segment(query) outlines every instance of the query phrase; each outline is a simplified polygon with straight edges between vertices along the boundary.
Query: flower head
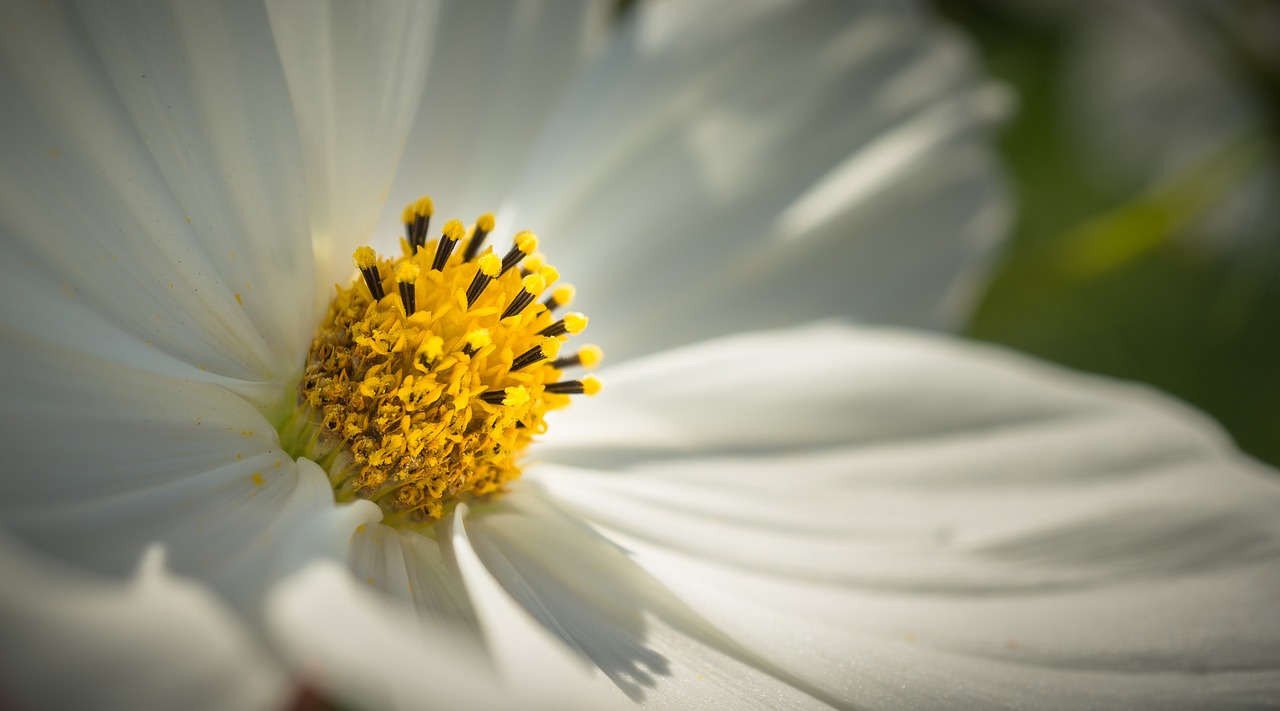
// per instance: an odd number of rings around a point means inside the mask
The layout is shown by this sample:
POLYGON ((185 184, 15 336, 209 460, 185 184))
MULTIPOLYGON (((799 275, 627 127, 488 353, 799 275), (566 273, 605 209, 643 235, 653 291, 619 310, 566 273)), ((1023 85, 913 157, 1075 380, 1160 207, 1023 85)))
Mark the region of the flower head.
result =
POLYGON ((971 74, 963 45, 909 5, 691 2, 645 6, 615 35, 599 34, 596 14, 520 9, 496 29, 483 3, 458 3, 435 17, 426 6, 191 5, 174 8, 9 6, 1 28, 5 95, 21 99, 0 136, 0 226, 12 258, 0 262, 0 303, 6 452, 4 526, 49 554, 118 575, 153 541, 164 543, 174 570, 202 581, 246 621, 278 661, 337 699, 372 707, 649 704, 656 706, 1028 706, 1048 696, 1092 705, 1239 700, 1274 682, 1275 623, 1249 618, 1275 575, 1274 491, 1197 417, 1165 402, 938 337, 806 322, 830 315, 939 326, 954 317, 1006 214, 982 132, 1003 98, 971 74), (565 396, 560 369, 599 361, 602 350, 556 346, 588 325, 586 317, 562 310, 573 298, 592 307, 591 334, 611 353, 606 386, 589 405, 550 412, 565 396), (450 23, 506 32, 503 43, 479 43, 450 23), (432 232, 437 205, 451 216, 498 212, 432 232), (372 229, 386 193, 397 199, 390 229, 372 229), (373 247, 404 235, 401 257, 373 247), (532 436, 518 481, 509 467, 532 436), (578 287, 561 285, 542 248, 578 287))

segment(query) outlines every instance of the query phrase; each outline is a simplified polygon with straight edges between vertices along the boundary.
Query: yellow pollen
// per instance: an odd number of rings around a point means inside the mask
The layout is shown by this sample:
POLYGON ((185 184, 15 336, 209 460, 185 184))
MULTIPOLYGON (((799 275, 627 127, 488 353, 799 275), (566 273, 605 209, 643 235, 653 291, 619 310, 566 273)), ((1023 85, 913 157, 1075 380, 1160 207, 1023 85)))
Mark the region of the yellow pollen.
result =
MULTIPOLYGON (((453 251, 445 242, 457 242, 467 235, 462 221, 448 220, 437 239, 427 241, 425 221, 434 211, 429 197, 410 204, 403 213, 408 236, 401 244, 401 256, 381 258, 368 246, 355 250, 352 261, 362 274, 346 286, 339 285, 311 348, 299 387, 297 414, 282 429, 282 441, 294 456, 307 456, 327 468, 338 500, 368 499, 380 505, 389 524, 420 527, 446 516, 459 501, 494 495, 520 474, 520 461, 527 444, 546 430, 545 413, 568 406, 573 393, 593 394, 600 388, 596 379, 560 380, 565 363, 592 366, 600 361, 600 349, 591 345, 556 363, 567 337, 584 329, 587 317, 572 312, 561 319, 550 310, 572 298, 572 287, 558 286, 546 303, 536 301, 560 275, 542 255, 520 270, 491 248, 453 251), (398 285, 399 299, 382 297, 398 285), (395 282, 384 282, 383 275, 394 275, 395 282)), ((538 237, 525 230, 514 237, 515 250, 527 260, 538 247, 538 237)), ((492 213, 477 218, 474 230, 487 234, 495 227, 492 213)))
POLYGON ((533 272, 537 272, 541 270, 546 263, 546 257, 540 252, 530 255, 523 263, 523 268, 528 271, 533 272))
POLYGON ((410 283, 414 282, 418 279, 420 272, 420 267, 412 261, 404 261, 397 266, 395 272, 397 282, 404 283, 410 283))
POLYGON ((566 284, 558 287, 552 292, 552 297, 558 305, 566 305, 571 303, 576 293, 576 289, 571 285, 566 284))
POLYGON ((466 231, 462 222, 456 218, 446 223, 442 230, 444 238, 455 242, 461 240, 465 235, 466 231))
POLYGON ((545 279, 540 274, 531 274, 523 278, 522 285, 523 289, 536 297, 542 293, 546 287, 545 279))
POLYGON ((562 345, 558 338, 551 337, 544 337, 539 344, 540 350, 546 359, 555 359, 558 355, 562 345))
POLYGON ((576 335, 585 329, 589 319, 582 313, 572 312, 565 315, 564 320, 566 328, 570 334, 576 335))
POLYGON ((375 251, 369 246, 363 246, 356 249, 353 255, 353 260, 356 268, 362 270, 368 269, 374 266, 377 261, 377 256, 375 251))
POLYGON ((488 329, 480 328, 468 333, 465 338, 466 344, 473 350, 477 351, 492 343, 488 329))
POLYGON ((521 231, 515 237, 515 244, 518 250, 527 255, 536 251, 539 243, 538 238, 533 232, 527 231, 521 231))
POLYGON ((501 401, 504 406, 513 408, 522 406, 528 403, 530 399, 526 388, 519 386, 505 388, 506 397, 501 401))
POLYGON ((501 271, 502 261, 501 257, 492 252, 485 252, 477 261, 480 272, 489 277, 496 278, 501 271))
POLYGON ((603 358, 603 352, 601 348, 595 345, 585 345, 579 350, 578 355, 581 365, 587 368, 593 368, 597 366, 603 358))

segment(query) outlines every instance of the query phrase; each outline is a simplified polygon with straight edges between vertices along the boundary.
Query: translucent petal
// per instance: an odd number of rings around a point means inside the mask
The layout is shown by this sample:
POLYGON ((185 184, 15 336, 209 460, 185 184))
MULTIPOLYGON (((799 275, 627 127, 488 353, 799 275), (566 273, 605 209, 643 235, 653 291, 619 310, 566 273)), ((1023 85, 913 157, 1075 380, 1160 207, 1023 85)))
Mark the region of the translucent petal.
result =
POLYGON ((573 85, 535 153, 516 196, 521 207, 509 227, 538 230, 562 274, 578 286, 582 308, 606 315, 591 330, 614 361, 723 333, 784 325, 828 315, 933 327, 949 325, 966 310, 971 285, 1003 230, 1008 210, 1000 179, 986 149, 988 123, 1005 110, 1005 96, 977 79, 965 44, 904 4, 794 2, 708 2, 646 4, 625 31, 573 85))
MULTIPOLYGON (((917 335, 826 325, 725 339, 604 371, 601 395, 552 423, 542 465, 532 477, 565 507, 587 519, 705 622, 796 678, 796 689, 856 707, 1072 707, 1249 706, 1280 692, 1280 625, 1270 613, 1280 575, 1280 486, 1275 473, 1239 456, 1213 425, 1191 411, 1142 389, 1075 375, 992 349, 917 335)), ((658 634, 644 648, 665 654, 658 634)))
MULTIPOLYGON (((448 550, 448 573, 456 584, 464 583, 486 629, 486 641, 462 639, 455 623, 420 607, 416 614, 376 592, 382 581, 358 581, 334 563, 315 563, 285 580, 271 592, 267 604, 269 629, 292 664, 328 693, 362 707, 415 709, 443 705, 453 708, 608 709, 619 705, 606 687, 594 681, 587 667, 564 650, 501 591, 471 551, 460 525, 450 520, 439 527, 452 540, 441 547, 448 550)), ((370 537, 355 554, 357 567, 372 546, 408 544, 412 537, 435 548, 435 543, 416 533, 405 533, 383 528, 379 533, 369 529, 370 537), (397 539, 382 539, 383 533, 398 534, 397 539)))
POLYGON ((294 110, 306 162, 306 190, 311 208, 312 239, 316 252, 316 277, 320 285, 321 307, 332 294, 332 283, 348 281, 354 272, 349 259, 354 246, 368 243, 400 159, 419 101, 433 46, 436 4, 406 0, 372 3, 351 3, 335 1, 269 0, 267 7, 294 110))
POLYGON ((298 141, 282 75, 262 8, 246 3, 190 4, 177 7, 130 2, 107 5, 6 4, 0 24, 0 85, 8 107, 0 121, 0 233, 7 255, 0 268, 0 318, 21 330, 115 360, 198 380, 216 374, 234 381, 269 382, 289 376, 309 334, 311 278, 310 247, 298 141))
POLYGON ((415 612, 418 618, 431 625, 436 636, 449 636, 448 648, 468 649, 477 654, 482 654, 484 645, 474 606, 465 587, 445 558, 440 545, 434 540, 413 531, 404 531, 380 524, 371 524, 360 529, 351 537, 348 558, 354 578, 383 593, 388 599, 408 603, 402 606, 415 612))
POLYGON ((289 693, 288 679, 277 663, 258 645, 244 625, 206 590, 166 571, 160 547, 149 549, 138 572, 127 582, 108 581, 77 571, 64 570, 20 548, 5 535, 0 540, 0 554, 5 572, 0 578, 0 615, 5 633, 0 639, 5 664, 0 669, 6 701, 30 710, 84 708, 119 710, 174 708, 218 710, 283 708, 289 693))
MULTIPOLYGON (((425 92, 387 206, 379 225, 378 238, 389 248, 403 231, 400 213, 405 204, 429 192, 439 212, 434 225, 456 217, 469 223, 483 213, 497 211, 511 199, 514 186, 544 126, 589 50, 605 37, 608 4, 575 0, 533 0, 518 2, 454 2, 442 8, 437 41, 433 44, 425 92)), ((500 234, 510 235, 515 225, 499 225, 500 234)))

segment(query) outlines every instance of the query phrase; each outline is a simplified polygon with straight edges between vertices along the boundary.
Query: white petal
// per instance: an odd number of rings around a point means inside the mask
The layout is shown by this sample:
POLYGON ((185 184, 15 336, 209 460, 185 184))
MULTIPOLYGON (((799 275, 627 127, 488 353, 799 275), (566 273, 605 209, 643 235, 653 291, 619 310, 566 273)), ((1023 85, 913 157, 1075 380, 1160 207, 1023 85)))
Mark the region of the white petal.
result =
POLYGON ((0 615, 5 633, 0 640, 5 665, 0 666, 5 701, 30 710, 83 708, 128 710, 174 708, 215 710, 283 708, 289 696, 288 681, 279 666, 258 647, 246 629, 207 590, 167 573, 159 547, 150 549, 135 577, 127 583, 110 582, 84 574, 61 569, 19 548, 5 536, 0 537, 0 555, 5 573, 0 579, 0 615))
POLYGON ((645 569, 711 624, 802 681, 799 688, 859 707, 1243 707, 1280 694, 1280 622, 1273 614, 1280 575, 1280 490, 1275 473, 1240 457, 1211 422, 1145 390, 1068 373, 996 350, 933 338, 829 325, 726 339, 605 371, 606 390, 551 424, 552 441, 539 456, 579 466, 544 465, 534 479, 628 550, 645 569), (637 435, 631 442, 622 434, 590 444, 581 427, 600 422, 637 435))
POLYGON ((626 31, 575 83, 535 154, 519 191, 518 228, 536 229, 565 279, 578 285, 582 306, 599 316, 592 334, 615 360, 737 330, 788 325, 828 314, 933 327, 950 325, 966 309, 971 281, 1002 233, 1008 206, 986 146, 986 125, 1004 110, 1004 96, 976 79, 964 44, 906 4, 733 3, 709 2, 646 4, 626 31))
MULTIPOLYGON (((456 217, 469 223, 482 213, 498 211, 509 198, 541 131, 589 49, 605 35, 608 4, 581 0, 531 0, 519 2, 454 2, 443 7, 437 41, 433 44, 426 88, 386 210, 379 224, 378 238, 390 247, 402 232, 401 211, 404 205, 427 192, 433 197, 437 210, 436 225, 456 217)), ((510 225, 501 225, 502 234, 510 234, 510 225)))
POLYGON ((146 3, 83 3, 76 11, 43 4, 6 4, 2 20, 0 89, 7 97, 0 137, 0 231, 7 255, 0 268, 0 318, 25 331, 121 362, 194 378, 208 378, 198 368, 236 380, 266 383, 295 371, 312 323, 310 246, 302 184, 301 156, 283 78, 263 9, 249 4, 189 4, 174 8, 146 3))
POLYGON ((335 510, 328 479, 312 462, 294 462, 280 447, 274 428, 249 403, 219 386, 180 380, 112 364, 56 349, 20 350, 21 340, 0 345, 0 382, 6 394, 0 409, 5 426, 0 434, 7 463, 0 477, 6 494, 0 508, 0 520, 41 549, 101 572, 124 573, 150 541, 164 541, 176 571, 205 579, 238 604, 256 610, 257 597, 275 572, 318 554, 341 555, 347 546, 346 538, 332 539, 325 530, 350 531, 378 510, 368 502, 361 510, 335 510))
POLYGON ((354 577, 379 590, 391 599, 403 601, 434 629, 436 635, 449 635, 448 647, 481 653, 484 646, 474 606, 460 578, 446 560, 440 545, 434 540, 413 531, 402 531, 379 523, 360 527, 350 539, 348 559, 354 577))
POLYGON ((297 119, 306 163, 306 188, 310 203, 317 276, 323 301, 330 298, 334 281, 347 281, 353 273, 349 256, 356 245, 368 243, 396 170, 418 104, 433 45, 436 4, 403 0, 376 3, 306 2, 299 0, 270 0, 268 10, 297 119))
MULTIPOLYGON (((451 621, 430 614, 415 614, 372 591, 373 585, 358 582, 335 564, 317 563, 292 576, 273 591, 268 601, 267 622, 287 657, 322 690, 362 707, 415 709, 428 708, 493 709, 498 708, 601 709, 614 707, 614 699, 592 681, 590 673, 506 597, 482 568, 457 525, 456 541, 450 544, 449 573, 457 584, 464 580, 488 632, 487 644, 463 643, 451 621)), ((423 544, 436 545, 419 534, 399 532, 400 543, 416 536, 423 544)), ((447 536, 452 525, 441 524, 447 536)), ((365 545, 378 545, 383 541, 369 540, 365 545)))
POLYGON ((838 700, 769 662, 707 624, 613 543, 599 536, 581 520, 562 511, 534 487, 520 487, 497 502, 483 507, 465 520, 474 552, 490 573, 529 613, 572 649, 593 663, 630 698, 652 708, 754 708, 766 700, 778 708, 825 708, 838 700))

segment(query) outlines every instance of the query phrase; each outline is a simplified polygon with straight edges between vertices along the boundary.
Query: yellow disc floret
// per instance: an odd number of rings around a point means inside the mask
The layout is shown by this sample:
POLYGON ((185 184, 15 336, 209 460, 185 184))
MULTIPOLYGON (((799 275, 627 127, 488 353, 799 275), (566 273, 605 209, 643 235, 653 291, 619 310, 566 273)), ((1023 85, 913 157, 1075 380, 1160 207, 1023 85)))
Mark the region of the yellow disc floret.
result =
POLYGON ((544 303, 535 301, 560 274, 542 257, 528 269, 511 268, 537 250, 538 238, 530 232, 518 232, 506 257, 479 243, 495 227, 492 215, 482 215, 469 232, 459 220, 446 223, 439 238, 427 242, 424 235, 434 207, 426 197, 405 208, 406 239, 401 257, 380 259, 370 247, 358 248, 352 258, 363 278, 338 289, 319 333, 312 344, 299 392, 302 434, 297 454, 311 457, 328 469, 339 500, 362 498, 377 502, 393 525, 420 525, 444 517, 458 501, 493 494, 520 474, 519 458, 534 436, 545 431, 544 414, 569 404, 569 395, 598 391, 596 379, 561 380, 562 368, 599 363, 600 349, 591 345, 559 361, 564 336, 581 332, 587 317, 574 313, 558 320, 550 311, 573 296, 559 286, 544 303), (469 237, 469 245, 455 253, 451 245, 469 237), (385 296, 395 287, 401 298, 385 296))

